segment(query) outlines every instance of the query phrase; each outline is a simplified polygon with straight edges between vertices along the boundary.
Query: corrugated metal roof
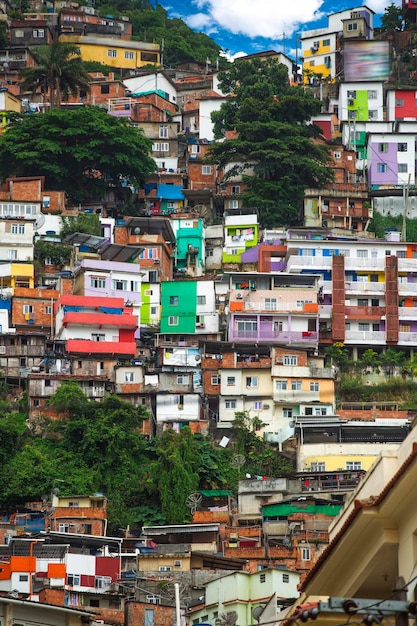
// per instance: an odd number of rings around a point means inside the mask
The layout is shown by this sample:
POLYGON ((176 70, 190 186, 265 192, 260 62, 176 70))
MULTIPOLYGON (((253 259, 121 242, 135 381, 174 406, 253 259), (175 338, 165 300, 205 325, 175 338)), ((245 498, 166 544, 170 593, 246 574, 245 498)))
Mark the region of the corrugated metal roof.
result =
POLYGON ((229 496, 233 495, 231 491, 223 490, 198 490, 198 493, 201 493, 203 496, 208 497, 214 497, 229 496))

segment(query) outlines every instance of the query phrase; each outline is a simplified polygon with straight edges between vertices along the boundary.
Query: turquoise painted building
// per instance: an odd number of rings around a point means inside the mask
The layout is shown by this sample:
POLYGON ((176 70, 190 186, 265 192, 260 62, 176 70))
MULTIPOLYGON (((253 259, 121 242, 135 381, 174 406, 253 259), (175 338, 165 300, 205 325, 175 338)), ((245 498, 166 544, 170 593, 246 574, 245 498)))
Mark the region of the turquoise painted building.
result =
POLYGON ((191 275, 200 276, 203 274, 205 254, 204 224, 203 219, 191 217, 179 218, 174 218, 170 221, 176 238, 175 264, 177 268, 191 275))

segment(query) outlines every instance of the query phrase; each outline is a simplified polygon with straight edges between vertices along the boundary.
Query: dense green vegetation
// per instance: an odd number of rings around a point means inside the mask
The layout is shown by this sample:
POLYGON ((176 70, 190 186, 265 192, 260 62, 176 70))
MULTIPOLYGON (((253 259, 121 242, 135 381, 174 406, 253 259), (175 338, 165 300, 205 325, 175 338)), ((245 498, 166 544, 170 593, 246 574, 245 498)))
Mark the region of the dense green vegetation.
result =
POLYGON ((7 176, 36 176, 40 174, 39 165, 41 163, 41 174, 45 176, 46 189, 62 189, 67 192, 72 202, 80 202, 94 198, 99 199, 103 197, 110 183, 114 193, 123 203, 126 193, 126 183, 139 187, 156 166, 154 160, 149 156, 152 146, 151 141, 146 138, 141 129, 134 127, 126 120, 108 115, 106 111, 98 107, 91 106, 71 110, 53 109, 41 115, 16 116, 2 136, 0 143, 0 177, 3 181, 7 176))
MULTIPOLYGON (((403 224, 403 218, 401 215, 395 216, 389 216, 391 215, 384 216, 376 211, 374 211, 374 215, 369 228, 369 232, 374 232, 377 238, 383 239, 387 230, 394 229, 401 232, 403 224)), ((406 220, 406 241, 413 242, 417 241, 417 219, 407 219, 406 220)))
MULTIPOLYGON (((62 383, 49 402, 61 418, 52 421, 42 416, 30 432, 25 423, 26 416, 5 399, 0 400, 0 458, 3 488, 0 493, 0 511, 10 511, 29 500, 39 500, 43 494, 49 494, 58 481, 62 494, 103 492, 108 498, 109 533, 121 534, 119 528, 152 523, 181 523, 190 519, 190 510, 186 504, 187 497, 198 488, 218 488, 236 490, 240 467, 233 467, 233 459, 238 452, 245 457, 245 473, 275 475, 294 470, 293 461, 264 443, 256 435, 254 429, 260 425, 245 414, 237 414, 235 427, 232 433, 237 442, 224 449, 201 435, 193 435, 188 427, 181 429, 180 434, 168 429, 158 439, 148 440, 141 433, 141 423, 149 416, 143 406, 135 407, 110 394, 100 403, 88 400, 75 380, 62 383)), ((0 396, 7 397, 7 390, 4 385, 0 387, 0 396)))
POLYGON ((227 131, 236 131, 235 136, 211 145, 211 161, 223 167, 230 166, 226 179, 238 175, 248 187, 242 195, 244 206, 259 208, 262 226, 273 227, 298 223, 301 217, 305 189, 309 187, 318 188, 332 179, 331 171, 327 166, 329 156, 327 147, 318 141, 320 132, 317 126, 308 123, 312 116, 320 111, 321 102, 305 89, 289 86, 287 67, 272 59, 262 60, 258 59, 251 61, 237 60, 228 72, 220 73, 219 77, 222 91, 231 95, 212 116, 216 138, 224 137, 227 131))
POLYGON ((221 67, 226 67, 227 63, 225 57, 220 56, 221 48, 213 39, 203 33, 198 33, 189 28, 182 19, 168 17, 168 12, 157 2, 154 7, 149 0, 96 0, 95 5, 98 9, 101 16, 110 16, 118 17, 123 14, 128 17, 132 24, 132 39, 159 44, 163 46, 164 56, 164 66, 174 67, 181 63, 194 62, 206 63, 207 59, 215 66, 218 62, 221 67))
POLYGON ((327 357, 330 363, 336 367, 336 388, 338 405, 342 402, 393 402, 405 409, 417 410, 417 383, 415 379, 417 372, 417 357, 408 358, 404 352, 391 348, 379 353, 371 348, 366 349, 356 360, 352 359, 343 343, 337 342, 326 350, 327 357))

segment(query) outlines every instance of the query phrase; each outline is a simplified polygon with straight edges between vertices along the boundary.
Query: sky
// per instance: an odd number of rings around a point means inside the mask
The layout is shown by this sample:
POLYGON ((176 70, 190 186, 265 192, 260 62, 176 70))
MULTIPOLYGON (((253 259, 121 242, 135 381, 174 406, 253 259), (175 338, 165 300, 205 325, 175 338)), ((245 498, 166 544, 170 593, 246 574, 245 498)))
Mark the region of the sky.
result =
MULTIPOLYGON (((273 50, 284 53, 291 57, 295 58, 295 43, 297 34, 303 31, 327 26, 327 15, 341 10, 355 8, 364 4, 376 12, 374 26, 378 26, 378 18, 387 6, 391 4, 391 0, 369 0, 365 2, 332 0, 158 0, 167 11, 170 18, 178 17, 183 19, 193 30, 206 33, 220 45, 231 60, 239 56, 267 50, 273 50)), ((402 0, 394 0, 394 4, 400 4, 402 0)))

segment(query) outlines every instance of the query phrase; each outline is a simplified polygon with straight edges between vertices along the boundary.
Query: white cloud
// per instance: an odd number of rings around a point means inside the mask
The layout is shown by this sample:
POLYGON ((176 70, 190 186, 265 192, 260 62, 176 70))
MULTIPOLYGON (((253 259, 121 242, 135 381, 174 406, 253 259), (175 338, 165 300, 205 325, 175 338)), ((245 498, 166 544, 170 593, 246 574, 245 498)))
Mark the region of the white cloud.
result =
MULTIPOLYGON (((251 38, 260 37, 275 39, 281 38, 282 34, 290 35, 303 23, 309 22, 321 18, 319 11, 325 0, 299 0, 299 2, 284 2, 284 0, 229 0, 197 0, 195 4, 208 17, 212 26, 216 25, 233 33, 245 35, 251 38)), ((194 16, 190 15, 187 20, 191 27, 194 16)), ((203 16, 201 12, 196 16, 203 16)), ((376 3, 380 0, 372 0, 376 3)))
POLYGON ((240 51, 233 54, 229 54, 228 52, 222 53, 219 54, 222 56, 223 56, 229 60, 227 61, 233 62, 235 59, 240 58, 247 56, 247 53, 242 51, 240 51))

